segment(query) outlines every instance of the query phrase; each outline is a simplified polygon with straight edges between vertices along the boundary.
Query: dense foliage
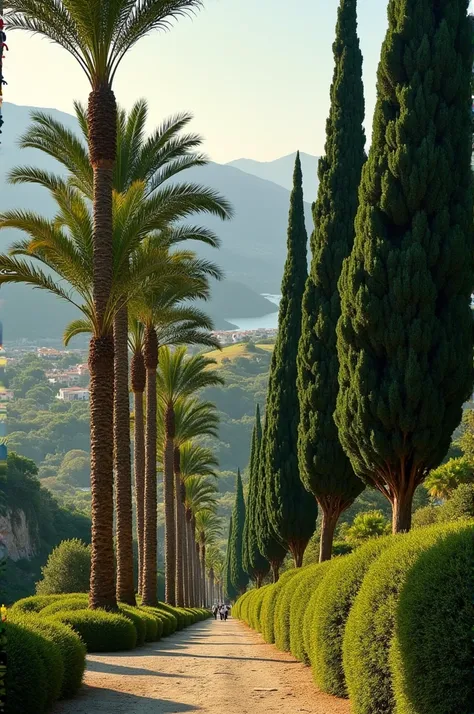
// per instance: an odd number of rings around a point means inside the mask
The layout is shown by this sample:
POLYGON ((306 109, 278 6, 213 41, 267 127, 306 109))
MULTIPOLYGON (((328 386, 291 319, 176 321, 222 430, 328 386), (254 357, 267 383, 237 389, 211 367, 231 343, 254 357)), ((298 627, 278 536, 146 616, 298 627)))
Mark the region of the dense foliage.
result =
POLYGON ((278 333, 271 363, 261 458, 266 480, 266 515, 276 535, 289 549, 297 567, 301 565, 306 546, 314 531, 317 512, 316 502, 302 485, 299 473, 297 444, 299 420, 299 402, 296 387, 298 342, 301 335, 301 308, 307 273, 307 234, 305 224, 301 163, 297 152, 293 180, 293 190, 291 194, 287 246, 288 250, 281 290, 282 295, 279 311, 278 333))
POLYGON ((42 580, 37 583, 36 592, 42 595, 82 592, 86 594, 89 590, 91 555, 89 546, 76 539, 61 542, 51 553, 46 564, 42 569, 42 580))
POLYGON ((336 347, 336 325, 341 313, 338 283, 344 259, 350 254, 354 240, 354 221, 357 209, 360 177, 365 158, 364 99, 362 76, 362 55, 357 34, 357 0, 342 0, 339 8, 335 42, 333 48, 335 67, 331 92, 330 114, 327 121, 325 155, 318 160, 319 187, 317 200, 313 207, 314 229, 311 239, 312 261, 303 299, 301 337, 298 350, 298 393, 300 405, 300 420, 298 436, 299 463, 303 482, 316 498, 323 513, 321 536, 321 561, 331 557, 334 532, 339 517, 363 489, 363 483, 354 473, 349 459, 342 449, 333 415, 336 407, 339 365, 336 347))
POLYGON ((239 468, 236 478, 235 501, 232 517, 230 536, 228 547, 230 551, 230 576, 233 588, 239 593, 244 592, 248 582, 248 575, 244 569, 243 564, 243 540, 245 521, 245 504, 243 492, 242 480, 239 468))
POLYGON ((473 280, 472 216, 473 212, 471 86, 473 59, 472 25, 467 15, 468 0, 443 0, 435 5, 429 0, 390 0, 388 8, 389 25, 378 70, 377 97, 370 154, 362 172, 354 249, 344 265, 340 281, 341 317, 338 324, 339 388, 336 417, 341 442, 359 476, 382 491, 394 506, 394 531, 410 529, 412 494, 431 469, 439 465, 449 448, 452 433, 461 419, 463 402, 471 395, 473 381, 471 296, 473 280))

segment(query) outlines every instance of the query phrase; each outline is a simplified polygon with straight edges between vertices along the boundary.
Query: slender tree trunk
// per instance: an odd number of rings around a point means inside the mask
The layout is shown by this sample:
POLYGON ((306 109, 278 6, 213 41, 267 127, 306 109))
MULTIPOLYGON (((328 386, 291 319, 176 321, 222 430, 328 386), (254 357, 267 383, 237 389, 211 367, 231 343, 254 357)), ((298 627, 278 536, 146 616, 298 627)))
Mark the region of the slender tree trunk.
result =
POLYGON ((205 564, 206 548, 205 544, 201 544, 201 560, 202 582, 202 587, 203 607, 207 606, 206 583, 206 569, 205 564))
POLYGON ((194 568, 193 545, 193 541, 191 527, 191 514, 186 513, 186 544, 187 554, 186 558, 187 564, 187 591, 188 593, 187 606, 194 607, 195 603, 193 583, 194 579, 194 568))
POLYGON ((136 513, 137 541, 138 545, 138 592, 142 595, 143 581, 144 547, 144 498, 145 476, 145 439, 144 426, 143 395, 146 385, 146 371, 142 351, 133 354, 131 366, 131 374, 132 390, 134 394, 134 470, 136 513))
POLYGON ((324 499, 319 499, 318 502, 323 514, 320 542, 320 563, 332 558, 332 550, 335 530, 341 514, 353 503, 353 499, 344 501, 338 496, 333 497, 329 496, 324 499))
POLYGON ((198 607, 202 607, 202 575, 201 570, 200 551, 200 547, 198 542, 196 541, 195 549, 196 559, 196 572, 197 574, 196 583, 197 599, 198 607))
POLYGON ((157 411, 156 372, 158 364, 158 343, 155 329, 147 327, 145 333, 144 357, 146 369, 146 419, 145 442, 145 504, 144 527, 144 561, 142 598, 145 605, 156 606, 157 602, 157 411))
POLYGON ((116 592, 117 600, 132 605, 136 605, 135 595, 133 565, 133 532, 130 433, 129 376, 128 361, 128 312, 127 307, 123 307, 116 315, 114 321, 114 451, 115 485, 116 535, 116 550, 117 572, 116 592))
POLYGON ((93 174, 93 300, 100 331, 91 340, 89 354, 90 384, 91 481, 91 508, 92 518, 91 541, 91 570, 89 604, 91 608, 116 609, 116 601, 113 538, 113 413, 114 353, 112 332, 106 330, 104 321, 113 284, 113 218, 112 209, 113 169, 116 156, 117 108, 114 94, 108 85, 102 84, 95 87, 89 96, 88 107, 89 141, 89 153, 93 174))
POLYGON ((392 532, 395 534, 409 531, 411 527, 412 515, 412 505, 414 493, 414 488, 410 486, 404 488, 400 488, 399 492, 394 496, 392 504, 392 532))
POLYGON ((274 583, 278 582, 279 578, 279 572, 281 564, 281 561, 272 561, 271 564, 272 575, 273 579, 273 583, 274 583))
POLYGON ((303 559, 305 550, 307 546, 307 542, 298 541, 290 544, 289 548, 291 553, 293 557, 295 567, 298 568, 302 566, 303 559))
POLYGON ((212 567, 210 568, 209 577, 209 605, 212 606, 214 601, 214 571, 212 567))
POLYGON ((180 450, 178 446, 174 446, 174 479, 175 501, 175 515, 176 555, 175 590, 176 605, 179 607, 184 607, 184 562, 185 558, 184 543, 184 512, 182 488, 180 461, 180 450))
POLYGON ((175 581, 176 569, 176 531, 174 498, 175 500, 174 485, 174 449, 175 427, 175 417, 173 405, 168 405, 166 409, 165 418, 165 438, 164 461, 164 495, 165 517, 165 599, 168 604, 174 606, 176 605, 176 585, 175 581))
POLYGON ((183 541, 183 553, 184 551, 183 570, 184 596, 185 607, 192 607, 191 603, 189 585, 189 570, 190 564, 189 560, 188 541, 189 536, 188 529, 188 525, 185 512, 184 505, 183 507, 184 512, 185 516, 184 518, 183 541))

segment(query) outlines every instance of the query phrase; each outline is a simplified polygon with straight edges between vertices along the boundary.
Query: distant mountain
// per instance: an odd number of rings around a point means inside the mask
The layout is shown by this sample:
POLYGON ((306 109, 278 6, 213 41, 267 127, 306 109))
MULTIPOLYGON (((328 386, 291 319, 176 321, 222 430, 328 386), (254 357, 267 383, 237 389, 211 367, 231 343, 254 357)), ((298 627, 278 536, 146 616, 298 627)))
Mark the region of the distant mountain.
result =
MULTIPOLYGON (((205 246, 195 246, 200 254, 217 262, 224 269, 227 280, 214 287, 212 300, 206 305, 215 320, 217 329, 233 328, 223 320, 241 317, 260 317, 277 309, 274 304, 261 297, 261 293, 279 293, 286 252, 286 239, 289 193, 285 188, 247 173, 231 166, 212 163, 205 167, 186 171, 186 179, 217 189, 232 202, 236 213, 232 221, 222 222, 213 217, 197 218, 200 222, 216 231, 222 242, 222 247, 217 251, 205 246)), ((2 106, 5 121, 0 149, 0 210, 19 208, 52 214, 53 204, 46 192, 36 186, 11 186, 6 181, 7 173, 16 165, 31 165, 48 170, 58 170, 56 162, 36 150, 18 150, 17 139, 28 128, 31 108, 6 103, 2 106)), ((74 310, 47 294, 22 286, 6 286, 0 289, 0 319, 4 322, 5 332, 12 340, 21 337, 59 337, 67 321, 75 316, 74 310)), ((75 118, 58 110, 44 110, 73 129, 76 125, 75 118)), ((15 237, 12 231, 0 232, 0 250, 4 252, 15 237)), ((308 230, 312 227, 311 208, 307 204, 306 211, 308 230)))
MULTIPOLYGON (((275 183, 291 191, 292 187, 292 181, 296 152, 291 154, 269 162, 261 162, 250 159, 238 159, 226 164, 247 173, 275 183)), ((316 200, 318 185, 317 169, 318 165, 319 157, 300 152, 300 156, 302 165, 304 193, 305 199, 310 204, 316 200)))

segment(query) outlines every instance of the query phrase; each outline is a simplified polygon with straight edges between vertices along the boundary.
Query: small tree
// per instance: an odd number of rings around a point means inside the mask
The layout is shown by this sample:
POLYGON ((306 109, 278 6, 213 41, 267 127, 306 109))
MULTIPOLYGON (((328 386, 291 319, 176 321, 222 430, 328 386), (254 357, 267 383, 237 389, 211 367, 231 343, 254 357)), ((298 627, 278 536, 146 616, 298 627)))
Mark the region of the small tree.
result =
POLYGON ((242 561, 243 547, 243 536, 245 521, 245 504, 240 469, 238 469, 236 480, 236 490, 235 501, 232 516, 232 527, 230 541, 230 573, 232 584, 235 589, 238 593, 243 593, 247 587, 248 581, 248 576, 243 567, 242 561))
POLYGON ((386 535, 390 532, 390 523, 381 511, 374 510, 360 513, 355 517, 353 523, 345 532, 345 540, 350 544, 354 546, 359 545, 368 539, 379 536, 386 535))
POLYGON ((78 539, 64 540, 50 553, 46 564, 42 569, 42 579, 36 585, 36 592, 41 595, 50 594, 89 592, 90 581, 91 555, 91 548, 78 539))
POLYGON ((447 499, 457 487, 463 484, 474 482, 474 470, 472 462, 466 457, 451 459, 434 470, 427 477, 424 485, 431 497, 438 499, 447 499))

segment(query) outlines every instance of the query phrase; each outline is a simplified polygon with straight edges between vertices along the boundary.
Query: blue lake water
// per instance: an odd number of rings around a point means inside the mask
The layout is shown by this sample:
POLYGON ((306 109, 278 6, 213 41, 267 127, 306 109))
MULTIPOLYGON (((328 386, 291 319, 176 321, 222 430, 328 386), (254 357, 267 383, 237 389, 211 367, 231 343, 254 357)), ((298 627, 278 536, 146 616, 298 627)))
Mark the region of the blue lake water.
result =
MULTIPOLYGON (((278 325, 278 310, 275 312, 255 318, 240 318, 238 317, 226 318, 228 321, 237 326, 238 329, 244 331, 248 330, 267 329, 276 329, 278 325)), ((262 294, 266 299, 278 306, 281 299, 281 295, 262 294)))

